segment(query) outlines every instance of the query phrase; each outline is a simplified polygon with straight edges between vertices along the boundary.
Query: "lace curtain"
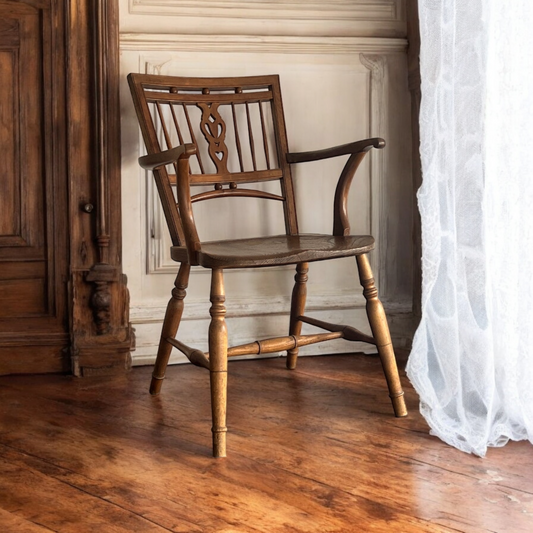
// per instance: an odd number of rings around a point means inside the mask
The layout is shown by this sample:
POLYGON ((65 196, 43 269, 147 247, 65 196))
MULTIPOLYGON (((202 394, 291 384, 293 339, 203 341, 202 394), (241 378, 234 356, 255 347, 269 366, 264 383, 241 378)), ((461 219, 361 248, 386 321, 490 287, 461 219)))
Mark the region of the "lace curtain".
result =
POLYGON ((449 444, 484 457, 488 446, 502 446, 509 440, 533 439, 533 0, 419 0, 422 94, 420 125, 423 184, 417 194, 422 221, 423 273, 422 321, 416 333, 408 367, 408 375, 420 396, 420 408, 433 433, 449 444))

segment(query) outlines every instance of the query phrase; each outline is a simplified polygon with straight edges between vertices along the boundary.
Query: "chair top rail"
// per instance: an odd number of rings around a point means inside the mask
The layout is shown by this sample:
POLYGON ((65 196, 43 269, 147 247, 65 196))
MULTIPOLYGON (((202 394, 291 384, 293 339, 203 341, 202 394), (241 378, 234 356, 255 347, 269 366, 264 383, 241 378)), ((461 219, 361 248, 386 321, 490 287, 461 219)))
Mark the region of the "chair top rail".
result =
POLYGON ((272 92, 269 90, 260 92, 246 93, 216 93, 202 94, 180 93, 156 92, 150 92, 146 93, 146 100, 148 103, 179 104, 188 104, 192 105, 200 103, 242 104, 247 103, 253 103, 267 101, 271 101, 273 98, 272 92))
POLYGON ((190 90, 208 88, 212 90, 226 90, 238 88, 244 90, 253 90, 264 89, 270 85, 279 83, 279 75, 252 76, 242 77, 225 77, 221 78, 213 77, 194 77, 190 78, 175 76, 165 76, 133 73, 130 76, 133 82, 141 84, 144 90, 171 90, 175 89, 190 90))

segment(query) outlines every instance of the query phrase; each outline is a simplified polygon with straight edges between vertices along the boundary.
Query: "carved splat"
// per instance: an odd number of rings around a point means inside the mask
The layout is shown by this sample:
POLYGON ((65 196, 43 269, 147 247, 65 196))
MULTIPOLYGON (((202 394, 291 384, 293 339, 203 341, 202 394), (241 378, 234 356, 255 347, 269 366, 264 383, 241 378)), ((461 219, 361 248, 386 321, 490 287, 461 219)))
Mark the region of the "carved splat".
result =
POLYGON ((225 143, 226 126, 224 121, 218 111, 219 103, 214 103, 210 104, 200 103, 197 106, 202 110, 201 125, 201 130, 209 145, 208 152, 217 169, 218 174, 228 174, 227 164, 228 154, 228 149, 225 143))

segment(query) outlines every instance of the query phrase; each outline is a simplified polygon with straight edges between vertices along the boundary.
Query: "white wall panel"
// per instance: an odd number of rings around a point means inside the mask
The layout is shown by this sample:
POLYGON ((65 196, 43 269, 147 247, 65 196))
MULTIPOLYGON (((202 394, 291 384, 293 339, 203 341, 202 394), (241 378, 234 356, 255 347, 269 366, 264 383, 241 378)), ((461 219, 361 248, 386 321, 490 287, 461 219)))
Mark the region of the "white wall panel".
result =
POLYGON ((320 36, 406 36, 405 10, 404 0, 330 0, 326 2, 318 0, 136 0, 120 0, 121 24, 122 32, 175 33, 190 35, 291 35, 303 36, 307 35, 320 36))
MULTIPOLYGON (((226 24, 224 35, 186 35, 174 27, 174 33, 154 32, 155 27, 167 32, 169 18, 176 22, 186 16, 179 8, 195 11, 195 17, 212 19, 212 14, 201 14, 208 5, 225 13, 232 2, 188 2, 157 0, 134 0, 123 3, 121 48, 122 52, 123 160, 124 269, 128 274, 132 306, 131 317, 137 331, 137 349, 133 359, 138 365, 152 361, 155 354, 164 311, 177 269, 169 257, 170 242, 151 177, 141 170, 136 160, 144 151, 125 79, 129 71, 196 76, 280 74, 290 149, 296 151, 322 148, 373 136, 386 137, 389 146, 383 151, 372 151, 355 178, 349 201, 352 233, 372 233, 379 241, 372 258, 375 274, 385 300, 389 301, 393 331, 400 342, 410 336, 411 249, 410 115, 404 38, 384 37, 393 21, 401 34, 402 2, 328 2, 337 23, 347 11, 359 23, 371 21, 383 30, 380 35, 373 25, 367 33, 379 34, 373 38, 364 34, 344 38, 296 34, 302 29, 295 22, 293 35, 241 35, 226 24)), ((292 288, 293 268, 283 267, 247 271, 226 271, 229 343, 249 342, 254 336, 284 335, 288 327, 289 296, 292 288)), ((368 332, 354 259, 310 264, 309 305, 321 319, 353 324, 368 332)), ((301 232, 331 232, 334 188, 345 158, 293 166, 301 232)), ((214 203, 200 203, 195 216, 206 219, 200 225, 203 238, 223 238, 239 227, 258 234, 284 232, 276 204, 233 199, 216 203, 216 218, 212 216, 214 203)), ((197 267, 192 272, 180 335, 185 343, 204 349, 207 341, 209 272, 197 267)), ((263 10, 270 10, 271 19, 294 20, 283 16, 293 9, 295 20, 310 19, 326 4, 297 2, 257 2, 242 2, 230 11, 254 25, 263 10)), ((342 341, 335 343, 307 347, 302 353, 344 352, 360 348, 342 341)), ((216 20, 219 32, 224 21, 216 20)))

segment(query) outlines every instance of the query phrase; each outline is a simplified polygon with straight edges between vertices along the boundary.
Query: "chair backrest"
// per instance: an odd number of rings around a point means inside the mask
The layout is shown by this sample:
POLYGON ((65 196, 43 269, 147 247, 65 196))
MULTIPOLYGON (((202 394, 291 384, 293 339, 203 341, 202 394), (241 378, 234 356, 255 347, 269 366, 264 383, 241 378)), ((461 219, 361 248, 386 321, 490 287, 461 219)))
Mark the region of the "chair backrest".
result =
MULTIPOLYGON (((190 157, 190 185, 214 186, 214 190, 204 191, 191 196, 192 202, 222 197, 245 196, 283 202, 286 233, 293 235, 298 233, 294 195, 290 167, 286 159, 288 148, 279 80, 278 75, 225 78, 194 78, 131 74, 127 77, 148 154, 155 154, 179 145, 192 144, 196 147, 196 155, 190 157), (280 180, 280 195, 247 187, 247 184, 273 180, 280 180)), ((173 173, 168 166, 155 169, 154 175, 174 246, 184 246, 183 225, 172 189, 178 170, 175 164, 173 173)))

